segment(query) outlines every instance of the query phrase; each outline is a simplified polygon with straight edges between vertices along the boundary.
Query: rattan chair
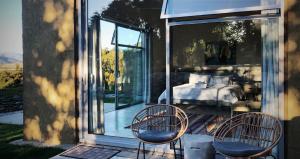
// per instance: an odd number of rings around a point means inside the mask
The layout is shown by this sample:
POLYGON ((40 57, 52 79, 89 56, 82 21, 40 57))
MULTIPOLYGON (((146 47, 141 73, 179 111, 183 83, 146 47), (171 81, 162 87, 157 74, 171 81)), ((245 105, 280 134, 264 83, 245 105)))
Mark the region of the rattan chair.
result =
POLYGON ((282 127, 280 121, 276 118, 272 116, 262 113, 254 112, 246 113, 235 116, 228 120, 223 123, 215 132, 213 145, 218 152, 226 157, 233 158, 256 158, 261 157, 272 156, 271 152, 273 148, 277 145, 281 137, 282 133, 282 127))
POLYGON ((161 104, 157 105, 152 105, 147 107, 136 114, 133 120, 131 128, 134 136, 140 140, 137 155, 138 159, 139 155, 141 144, 143 145, 143 155, 144 159, 145 159, 145 143, 154 144, 163 144, 170 143, 174 150, 174 157, 176 157, 176 153, 175 146, 176 142, 179 141, 180 147, 180 156, 182 156, 182 150, 180 137, 184 134, 187 129, 188 125, 188 118, 185 112, 177 107, 170 105, 166 105, 161 104))

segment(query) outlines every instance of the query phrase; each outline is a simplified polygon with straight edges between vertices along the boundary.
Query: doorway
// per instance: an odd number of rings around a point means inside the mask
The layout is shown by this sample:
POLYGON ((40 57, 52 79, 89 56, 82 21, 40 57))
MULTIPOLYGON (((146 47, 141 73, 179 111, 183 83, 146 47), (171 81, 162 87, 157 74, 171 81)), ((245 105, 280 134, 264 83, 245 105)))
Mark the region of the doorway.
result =
POLYGON ((145 30, 129 25, 119 23, 115 21, 100 18, 99 16, 94 16, 89 25, 89 87, 89 104, 88 111, 89 133, 112 136, 131 137, 131 131, 129 126, 135 113, 144 108, 145 103, 147 99, 148 79, 148 70, 147 33, 145 30))

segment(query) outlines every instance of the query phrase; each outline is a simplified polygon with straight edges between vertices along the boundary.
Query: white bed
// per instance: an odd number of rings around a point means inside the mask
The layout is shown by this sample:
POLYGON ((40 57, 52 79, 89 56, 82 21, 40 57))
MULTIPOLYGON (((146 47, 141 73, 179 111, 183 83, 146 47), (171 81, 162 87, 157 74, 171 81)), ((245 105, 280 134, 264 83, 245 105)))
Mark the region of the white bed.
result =
MULTIPOLYGON (((189 83, 184 84, 173 87, 173 104, 187 104, 201 102, 218 104, 229 106, 235 103, 243 97, 243 91, 239 85, 231 85, 230 78, 229 76, 213 76, 207 75, 191 74, 189 79, 189 83)), ((158 97, 158 103, 162 103, 166 98, 166 90, 158 97)))

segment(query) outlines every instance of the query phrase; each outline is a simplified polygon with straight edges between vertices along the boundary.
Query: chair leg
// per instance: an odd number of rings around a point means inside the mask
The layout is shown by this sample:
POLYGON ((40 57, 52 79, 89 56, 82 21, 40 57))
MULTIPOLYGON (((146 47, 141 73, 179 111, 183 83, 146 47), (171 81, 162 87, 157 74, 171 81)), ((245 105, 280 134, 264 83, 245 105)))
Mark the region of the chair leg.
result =
POLYGON ((170 149, 174 149, 174 146, 173 142, 170 142, 170 149))
POLYGON ((176 159, 176 147, 175 149, 176 142, 174 140, 172 143, 174 154, 174 159, 176 159))
POLYGON ((143 141, 143 158, 145 159, 145 143, 143 141))
POLYGON ((268 155, 270 156, 274 159, 277 159, 277 157, 272 154, 268 155))
POLYGON ((141 143, 140 141, 139 144, 137 154, 137 159, 139 159, 139 155, 141 143))
POLYGON ((179 137, 180 150, 180 158, 182 159, 183 158, 182 153, 182 148, 181 139, 179 137))

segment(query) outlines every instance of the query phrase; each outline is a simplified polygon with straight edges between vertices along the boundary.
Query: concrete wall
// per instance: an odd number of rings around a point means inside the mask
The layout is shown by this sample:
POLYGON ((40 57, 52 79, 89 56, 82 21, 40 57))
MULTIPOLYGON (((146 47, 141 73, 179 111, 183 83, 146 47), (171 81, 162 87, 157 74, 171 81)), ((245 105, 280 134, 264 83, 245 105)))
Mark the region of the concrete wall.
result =
POLYGON ((285 149, 286 159, 298 159, 300 155, 300 136, 299 138, 300 132, 300 83, 299 85, 300 77, 300 62, 299 64, 300 58, 300 1, 296 0, 285 0, 285 9, 284 13, 285 23, 285 76, 285 120, 286 120, 285 125, 285 149))
POLYGON ((24 139, 31 140, 41 141, 52 145, 64 143, 72 143, 76 142, 75 99, 75 78, 74 55, 75 55, 73 42, 74 40, 74 0, 27 0, 22 3, 23 17, 23 40, 24 62, 24 139))

